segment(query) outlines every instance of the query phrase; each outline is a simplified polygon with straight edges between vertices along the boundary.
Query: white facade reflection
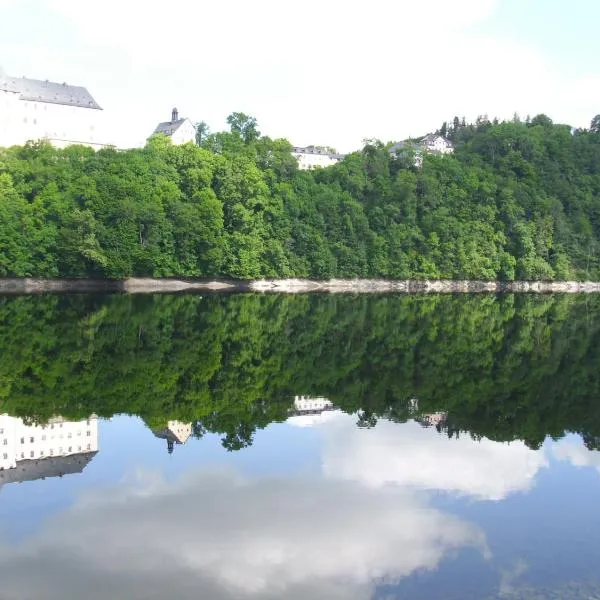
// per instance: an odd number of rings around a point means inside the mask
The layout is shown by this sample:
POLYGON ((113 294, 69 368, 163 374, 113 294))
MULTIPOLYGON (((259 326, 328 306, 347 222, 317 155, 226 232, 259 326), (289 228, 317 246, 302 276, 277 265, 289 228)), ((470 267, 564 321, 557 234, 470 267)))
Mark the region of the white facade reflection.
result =
POLYGON ((95 416, 79 421, 69 421, 59 417, 52 418, 45 424, 27 424, 20 418, 6 415, 0 415, 0 486, 12 482, 18 482, 81 472, 98 451, 98 420, 95 416))

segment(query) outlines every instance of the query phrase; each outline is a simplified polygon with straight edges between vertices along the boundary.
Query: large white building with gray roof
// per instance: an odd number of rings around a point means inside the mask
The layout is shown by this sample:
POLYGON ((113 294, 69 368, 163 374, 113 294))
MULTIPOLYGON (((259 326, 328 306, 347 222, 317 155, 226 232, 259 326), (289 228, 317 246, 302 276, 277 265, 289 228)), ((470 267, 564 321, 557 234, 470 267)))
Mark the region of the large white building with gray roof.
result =
POLYGON ((86 88, 72 85, 23 77, 19 78, 7 75, 0 67, 0 147, 24 144, 29 141, 44 140, 59 148, 77 144, 98 148, 107 146, 106 133, 102 121, 102 109, 86 88))

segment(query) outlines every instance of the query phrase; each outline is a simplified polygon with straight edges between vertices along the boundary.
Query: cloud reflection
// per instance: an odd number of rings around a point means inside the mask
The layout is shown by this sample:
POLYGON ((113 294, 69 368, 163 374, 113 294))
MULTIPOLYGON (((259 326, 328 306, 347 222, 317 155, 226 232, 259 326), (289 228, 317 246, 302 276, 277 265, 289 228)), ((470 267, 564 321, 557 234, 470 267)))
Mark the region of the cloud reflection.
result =
POLYGON ((393 582, 420 569, 433 569, 446 554, 461 547, 475 547, 486 553, 484 535, 478 528, 428 506, 424 495, 392 487, 378 489, 350 481, 304 478, 245 479, 232 472, 196 471, 174 482, 167 482, 155 473, 143 473, 113 488, 91 491, 67 510, 50 519, 40 531, 15 547, 0 547, 0 574, 3 600, 35 598, 53 600, 75 597, 145 599, 173 595, 182 598, 232 599, 237 598, 370 598, 375 580, 393 582))
POLYGON ((324 473, 330 478, 355 481, 376 488, 391 483, 413 489, 444 491, 490 500, 500 500, 513 493, 530 489, 539 470, 549 465, 543 450, 537 451, 531 450, 522 442, 500 443, 485 439, 475 441, 467 435, 451 440, 431 429, 425 429, 413 421, 400 426, 388 421, 380 421, 374 429, 366 430, 356 428, 352 417, 340 416, 335 422, 323 428, 325 444, 323 463, 324 473))

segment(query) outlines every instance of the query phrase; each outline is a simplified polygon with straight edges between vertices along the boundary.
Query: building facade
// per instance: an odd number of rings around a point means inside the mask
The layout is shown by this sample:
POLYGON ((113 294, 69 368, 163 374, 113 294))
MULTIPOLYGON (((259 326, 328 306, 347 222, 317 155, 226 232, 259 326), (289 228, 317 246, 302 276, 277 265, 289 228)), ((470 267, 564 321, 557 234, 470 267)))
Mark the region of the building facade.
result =
POLYGON ((420 144, 424 151, 436 154, 449 154, 454 152, 454 147, 451 141, 440 135, 434 134, 428 134, 421 140, 420 144))
POLYGON ((157 438, 167 440, 167 450, 170 455, 173 451, 175 445, 181 445, 185 444, 191 435, 193 430, 191 423, 186 423, 174 420, 168 421, 166 427, 159 429, 153 429, 152 431, 157 438))
POLYGON ((173 107, 170 121, 162 122, 158 124, 153 132, 153 135, 162 134, 170 137, 172 144, 179 145, 191 142, 195 143, 196 137, 196 129, 195 127, 189 118, 179 118, 178 109, 173 107))
POLYGON ((17 78, 9 76, 0 69, 0 147, 8 147, 14 145, 22 145, 29 141, 49 141, 53 146, 62 148, 74 144, 86 145, 97 149, 107 146, 102 117, 102 109, 90 94, 84 87, 26 78, 17 78))
POLYGON ((341 161, 346 156, 343 154, 335 153, 323 148, 312 146, 306 147, 292 147, 292 155, 297 159, 299 168, 302 170, 307 170, 331 166, 341 161))
POLYGON ((30 480, 79 472, 84 468, 98 451, 98 420, 95 416, 79 421, 67 421, 60 417, 53 418, 46 424, 26 424, 22 419, 0 414, 0 486, 5 483, 30 480))

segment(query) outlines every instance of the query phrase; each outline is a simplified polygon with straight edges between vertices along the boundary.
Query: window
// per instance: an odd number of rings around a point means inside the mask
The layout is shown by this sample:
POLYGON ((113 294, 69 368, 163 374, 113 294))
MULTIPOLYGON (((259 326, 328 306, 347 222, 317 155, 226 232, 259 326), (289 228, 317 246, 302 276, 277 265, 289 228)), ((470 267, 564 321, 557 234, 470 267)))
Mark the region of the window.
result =
POLYGON ((8 459, 8 454, 6 453, 3 454, 3 458, 4 460, 8 459))
POLYGON ((25 456, 24 452, 21 452, 21 459, 24 459, 25 457, 25 456))
POLYGON ((41 450, 40 453, 40 457, 43 457, 44 455, 44 450, 41 450))
POLYGON ((87 450, 91 450, 91 446, 89 443, 87 446, 87 450))
POLYGON ((91 432, 89 429, 86 433, 86 434, 89 438, 91 436, 91 432))
POLYGON ((50 427, 52 429, 54 429, 54 424, 51 424, 50 427))
POLYGON ((34 450, 30 451, 30 457, 33 458, 34 458, 34 451, 32 451, 34 450))
POLYGON ((4 445, 8 445, 8 440, 5 438, 4 437, 3 444, 4 445))
POLYGON ((70 445, 68 448, 68 452, 72 452, 72 448, 70 445))
POLYGON ((4 434, 4 429, 2 428, 0 428, 0 435, 4 434))
POLYGON ((45 441, 46 439, 46 435, 42 435, 42 441, 45 441))
POLYGON ((23 437, 21 437, 20 442, 22 444, 26 443, 25 442, 25 438, 23 437))
POLYGON ((49 451, 50 456, 53 456, 54 452, 53 448, 52 450, 51 448, 49 451))
POLYGON ((69 432, 67 437, 69 438, 67 439, 71 439, 72 438, 72 434, 73 433, 69 432))
POLYGON ((32 435, 30 438, 30 443, 34 443, 34 438, 32 435))

